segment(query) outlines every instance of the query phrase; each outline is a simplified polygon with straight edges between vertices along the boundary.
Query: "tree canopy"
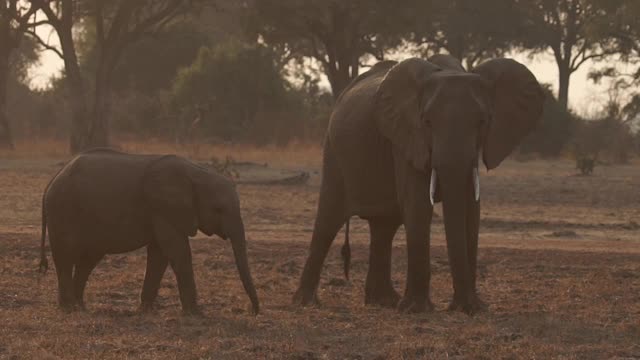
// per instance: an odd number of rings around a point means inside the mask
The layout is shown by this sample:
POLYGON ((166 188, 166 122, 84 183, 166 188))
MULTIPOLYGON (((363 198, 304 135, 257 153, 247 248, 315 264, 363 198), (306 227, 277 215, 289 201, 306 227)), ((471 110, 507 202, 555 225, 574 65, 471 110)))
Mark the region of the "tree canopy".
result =
POLYGON ((357 76, 363 63, 369 57, 383 61, 386 51, 399 45, 414 29, 413 24, 423 20, 414 15, 418 13, 427 13, 428 2, 405 0, 396 1, 368 0, 343 1, 339 0, 254 0, 247 8, 248 28, 255 36, 256 40, 281 50, 286 59, 312 58, 319 62, 330 83, 333 96, 337 97, 353 78, 357 76))
POLYGON ((116 0, 5 0, 0 8, 0 51, 0 66, 0 142, 6 144, 10 117, 15 124, 20 113, 29 121, 19 128, 50 128, 28 114, 56 113, 49 121, 57 124, 55 134, 69 133, 71 151, 110 144, 110 131, 185 139, 190 131, 197 133, 200 141, 282 142, 311 135, 319 142, 328 121, 332 102, 357 75, 376 62, 390 57, 423 56, 446 52, 460 59, 468 69, 487 59, 511 53, 551 54, 558 68, 557 100, 549 98, 542 126, 521 150, 559 154, 574 130, 568 124, 577 119, 568 110, 571 77, 580 67, 600 61, 591 76, 594 81, 609 77, 622 102, 609 118, 631 123, 640 117, 640 49, 640 5, 637 0, 408 0, 391 1, 375 0, 116 0), (56 53, 64 62, 64 71, 48 91, 31 91, 34 100, 12 102, 10 111, 3 110, 9 85, 15 95, 29 93, 28 88, 10 85, 10 81, 27 82, 27 69, 43 49, 56 53), (54 45, 34 29, 49 24, 60 41, 54 45), (34 104, 32 112, 15 111, 16 104, 34 104), (628 64, 625 72, 617 63, 628 64))
POLYGON ((292 107, 300 106, 289 94, 290 90, 288 84, 281 75, 276 56, 272 50, 262 45, 248 45, 235 42, 231 42, 211 48, 202 48, 193 63, 179 72, 171 92, 171 106, 179 115, 184 129, 196 128, 207 136, 229 141, 243 141, 252 136, 259 142, 267 138, 258 132, 266 131, 271 132, 280 130, 278 122, 286 121, 294 115, 290 113, 292 107))
MULTIPOLYGON (((551 50, 558 68, 559 77, 558 99, 563 108, 568 109, 569 90, 571 75, 589 60, 600 60, 616 53, 611 42, 614 23, 608 15, 607 9, 597 0, 533 0, 520 3, 526 13, 525 33, 520 37, 521 47, 533 53, 538 53, 551 50)), ((608 11, 618 11, 612 8, 608 11)))
POLYGON ((463 61, 469 70, 480 61, 492 58, 500 57, 514 45, 522 32, 523 13, 513 0, 487 0, 483 1, 469 0, 432 0, 429 18, 417 23, 417 30, 411 40, 417 45, 425 47, 424 52, 428 55, 444 51, 463 61))

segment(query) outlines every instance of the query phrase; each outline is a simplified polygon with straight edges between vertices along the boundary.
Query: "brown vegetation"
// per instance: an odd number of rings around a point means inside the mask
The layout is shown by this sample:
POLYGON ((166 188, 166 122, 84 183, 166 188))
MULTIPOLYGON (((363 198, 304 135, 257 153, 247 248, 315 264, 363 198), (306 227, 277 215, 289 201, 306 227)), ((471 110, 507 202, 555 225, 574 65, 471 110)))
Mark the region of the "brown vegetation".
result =
MULTIPOLYGON (((201 235, 192 240, 195 271, 203 317, 182 317, 174 275, 167 271, 160 293, 158 309, 148 315, 136 312, 144 271, 145 251, 106 257, 89 279, 86 297, 88 311, 65 315, 56 308, 56 279, 54 270, 43 276, 37 275, 40 197, 45 184, 65 159, 66 146, 63 142, 17 143, 11 158, 0 152, 0 321, 0 358, 77 359, 97 358, 192 359, 509 359, 532 358, 592 359, 640 357, 640 223, 640 194, 637 188, 640 172, 638 164, 607 166, 590 177, 576 176, 572 161, 507 162, 500 170, 483 175, 483 203, 479 268, 479 290, 491 309, 473 318, 443 310, 452 293, 441 217, 434 221, 432 249, 432 298, 437 307, 434 313, 410 315, 363 305, 363 290, 368 258, 368 229, 360 219, 352 223, 353 256, 351 281, 343 280, 338 238, 328 257, 319 292, 322 306, 302 310, 289 304, 307 252, 318 194, 319 176, 315 171, 308 186, 271 186, 239 185, 249 244, 250 263, 264 310, 255 318, 247 312, 248 303, 238 279, 229 243, 217 238, 208 239, 201 235)), ((267 162, 277 166, 319 169, 321 154, 318 146, 291 145, 288 149, 202 146, 195 155, 201 159, 233 157, 240 161, 267 162)), ((394 244, 393 277, 397 290, 403 290, 406 265, 404 234, 400 231, 394 244)), ((190 155, 190 150, 156 142, 141 144, 121 140, 122 149, 140 152, 177 152, 190 155)))

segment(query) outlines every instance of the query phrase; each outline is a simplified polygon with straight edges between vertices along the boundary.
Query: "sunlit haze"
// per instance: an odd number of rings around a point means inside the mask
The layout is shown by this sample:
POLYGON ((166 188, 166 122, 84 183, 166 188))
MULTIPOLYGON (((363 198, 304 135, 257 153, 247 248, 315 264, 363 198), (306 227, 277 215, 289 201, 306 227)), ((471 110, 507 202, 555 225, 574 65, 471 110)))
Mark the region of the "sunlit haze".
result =
MULTIPOLYGON (((604 80, 603 84, 596 84, 587 77, 591 70, 602 65, 591 61, 584 65, 572 75, 570 87, 570 107, 580 115, 590 115, 600 110, 602 106, 608 99, 608 82, 604 80)), ((537 55, 533 58, 522 53, 514 53, 512 57, 528 66, 536 76, 541 83, 552 84, 554 91, 557 91, 558 71, 550 53, 537 55)), ((47 87, 50 77, 59 73, 63 67, 63 62, 53 51, 45 51, 41 56, 40 63, 31 70, 31 87, 47 87)), ((42 34, 49 35, 50 31, 44 27, 38 30, 42 34)), ((50 38, 51 44, 57 44, 57 38, 54 33, 50 38)), ((322 82, 328 90, 328 82, 325 77, 322 82)))

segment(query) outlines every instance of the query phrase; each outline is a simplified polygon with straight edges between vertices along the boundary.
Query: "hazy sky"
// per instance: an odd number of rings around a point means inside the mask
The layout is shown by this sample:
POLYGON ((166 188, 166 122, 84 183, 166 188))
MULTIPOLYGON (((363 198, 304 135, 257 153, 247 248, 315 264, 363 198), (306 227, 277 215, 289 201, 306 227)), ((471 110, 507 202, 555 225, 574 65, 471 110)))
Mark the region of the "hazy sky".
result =
MULTIPOLYGON (((606 83, 598 85, 589 80, 587 76, 590 70, 601 65, 588 62, 572 75, 570 87, 570 105, 579 115, 589 115, 598 111, 608 98, 608 86, 606 83)), ((556 65, 551 54, 544 54, 536 56, 534 59, 529 59, 525 54, 513 54, 512 57, 528 66, 536 76, 540 82, 552 84, 553 88, 557 91, 557 78, 558 74, 556 65)), ((50 77, 60 71, 63 66, 63 62, 57 55, 50 51, 48 51, 43 54, 39 65, 31 70, 32 85, 38 87, 46 86, 50 77)), ((54 34, 51 38, 53 44, 56 39, 54 34)), ((48 35, 47 31, 42 28, 43 34, 48 35)))

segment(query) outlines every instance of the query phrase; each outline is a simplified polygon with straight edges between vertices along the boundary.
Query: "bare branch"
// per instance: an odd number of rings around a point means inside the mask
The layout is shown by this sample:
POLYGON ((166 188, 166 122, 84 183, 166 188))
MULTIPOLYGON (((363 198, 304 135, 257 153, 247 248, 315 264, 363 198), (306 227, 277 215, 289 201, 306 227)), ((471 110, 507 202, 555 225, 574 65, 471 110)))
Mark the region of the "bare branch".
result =
POLYGON ((60 50, 44 41, 43 39, 32 30, 25 30, 25 34, 27 34, 34 38, 41 46, 47 50, 53 51, 55 53, 62 59, 64 60, 64 56, 62 52, 60 50))
POLYGON ((583 64, 585 60, 584 59, 589 46, 588 47, 588 43, 585 39, 580 49, 576 55, 571 61, 570 66, 570 71, 574 72, 576 70, 583 64), (582 57, 583 61, 579 61, 580 57, 582 57))
POLYGON ((43 25, 52 25, 52 23, 48 20, 39 20, 41 21, 30 22, 25 24, 25 28, 34 28, 43 25))
POLYGON ((136 25, 131 32, 133 39, 137 39, 139 36, 153 27, 177 16, 178 11, 183 4, 183 1, 179 0, 173 0, 168 3, 164 8, 160 10, 156 13, 151 15, 136 25))
POLYGON ((589 60, 597 59, 601 59, 611 55, 615 54, 616 52, 612 50, 607 50, 609 51, 603 51, 601 52, 588 55, 582 54, 582 58, 576 63, 577 58, 575 59, 574 60, 575 66, 572 66, 571 71, 573 72, 575 71, 586 62, 589 60))
POLYGON ((61 23, 61 19, 59 18, 58 17, 50 6, 50 2, 41 0, 32 0, 32 4, 34 4, 38 6, 38 8, 44 12, 49 21, 50 25, 57 29, 61 23))
POLYGON ((17 19, 20 24, 21 27, 24 27, 24 24, 28 23, 29 19, 39 10, 39 5, 36 3, 32 3, 31 5, 25 14, 21 16, 18 15, 18 19, 17 19))

